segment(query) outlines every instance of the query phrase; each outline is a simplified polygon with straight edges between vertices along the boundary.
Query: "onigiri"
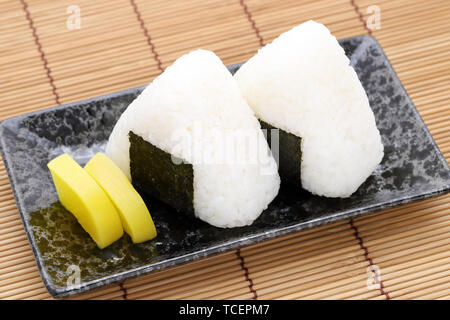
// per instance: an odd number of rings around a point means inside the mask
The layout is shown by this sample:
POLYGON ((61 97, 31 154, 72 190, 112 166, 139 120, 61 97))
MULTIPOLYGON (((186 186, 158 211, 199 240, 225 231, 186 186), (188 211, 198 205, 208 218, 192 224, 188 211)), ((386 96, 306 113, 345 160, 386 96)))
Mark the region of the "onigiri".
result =
POLYGON ((228 70, 212 51, 196 50, 180 57, 149 85, 143 91, 125 110, 116 124, 109 138, 106 153, 123 171, 139 190, 158 198, 180 211, 191 212, 200 219, 218 227, 234 227, 250 225, 277 195, 280 183, 277 166, 257 119, 240 92, 238 85, 228 70))
POLYGON ((282 181, 286 179, 296 182, 303 188, 317 195, 329 197, 349 197, 372 173, 383 158, 383 145, 367 95, 357 75, 343 49, 336 39, 324 25, 312 21, 308 21, 282 34, 271 43, 262 48, 238 70, 234 76, 244 97, 261 122, 272 128, 280 129, 280 173, 282 181))

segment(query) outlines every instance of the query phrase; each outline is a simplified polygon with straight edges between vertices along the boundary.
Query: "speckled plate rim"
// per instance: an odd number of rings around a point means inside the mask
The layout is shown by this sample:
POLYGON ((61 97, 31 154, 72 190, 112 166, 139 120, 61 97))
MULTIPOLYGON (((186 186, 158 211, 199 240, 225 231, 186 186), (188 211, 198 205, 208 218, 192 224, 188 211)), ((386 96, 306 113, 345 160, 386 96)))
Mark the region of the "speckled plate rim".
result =
MULTIPOLYGON (((379 204, 348 210, 343 210, 326 216, 326 221, 323 217, 289 226, 272 230, 213 246, 191 253, 148 265, 107 276, 83 283, 77 286, 65 287, 54 286, 45 268, 41 254, 37 248, 33 233, 24 213, 24 206, 21 198, 17 196, 15 188, 16 180, 10 169, 9 164, 11 160, 8 153, 4 152, 4 141, 2 136, 5 129, 5 124, 11 121, 19 121, 30 116, 46 113, 53 110, 63 109, 91 102, 101 101, 141 90, 147 86, 140 86, 92 98, 36 111, 20 115, 3 120, 0 124, 0 151, 12 188, 22 222, 44 284, 51 295, 56 298, 61 298, 76 295, 97 288, 152 272, 187 263, 198 259, 212 256, 248 245, 321 225, 329 224, 341 220, 355 217, 370 213, 437 196, 450 191, 450 183, 443 187, 430 192, 421 193, 414 196, 408 196, 393 198, 388 201, 377 203, 379 204)), ((417 120, 424 128, 439 159, 450 172, 449 166, 415 107, 387 57, 376 39, 370 36, 358 36, 340 39, 340 42, 355 40, 359 39, 369 45, 376 45, 387 63, 387 68, 392 72, 395 83, 400 86, 403 91, 408 104, 412 109, 417 120)), ((228 66, 229 70, 234 70, 243 64, 239 63, 228 66)), ((361 50, 360 46, 355 50, 361 50)))

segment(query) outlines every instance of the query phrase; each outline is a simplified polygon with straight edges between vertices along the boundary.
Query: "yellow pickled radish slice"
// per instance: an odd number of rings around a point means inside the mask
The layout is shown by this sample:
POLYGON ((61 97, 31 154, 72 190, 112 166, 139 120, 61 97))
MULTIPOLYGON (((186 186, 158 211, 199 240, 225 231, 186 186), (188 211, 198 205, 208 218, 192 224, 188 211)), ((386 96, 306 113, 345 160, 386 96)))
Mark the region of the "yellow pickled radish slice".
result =
POLYGON ((123 234, 123 229, 118 212, 109 198, 103 190, 92 177, 67 154, 64 154, 52 160, 48 164, 60 201, 65 208, 73 214, 84 229, 92 238, 101 250, 120 238, 123 234))
POLYGON ((134 243, 140 243, 152 239, 156 237, 156 229, 150 214, 144 202, 139 194, 134 188, 126 176, 116 164, 103 153, 97 153, 86 165, 84 169, 92 176, 108 195, 118 210, 124 230, 131 238, 134 243))

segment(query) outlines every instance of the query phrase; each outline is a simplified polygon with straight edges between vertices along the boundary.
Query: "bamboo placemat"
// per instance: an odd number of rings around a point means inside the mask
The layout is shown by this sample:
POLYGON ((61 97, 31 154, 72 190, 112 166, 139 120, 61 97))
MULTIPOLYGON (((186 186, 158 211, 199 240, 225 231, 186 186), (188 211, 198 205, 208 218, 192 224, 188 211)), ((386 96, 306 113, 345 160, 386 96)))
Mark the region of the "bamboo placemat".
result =
MULTIPOLYGON (((104 0, 98 1, 0 0, 0 119, 42 108, 92 97, 148 83, 181 54, 200 47, 214 51, 228 64, 244 61, 253 55, 259 47, 295 25, 310 19, 326 24, 337 38, 371 34, 379 41, 445 157, 450 160, 450 67, 450 1, 400 0, 277 1, 273 0, 104 0), (81 19, 80 29, 67 28, 67 20, 72 15, 67 10, 70 5, 79 6, 81 19), (365 22, 379 9, 381 19, 380 29, 369 29, 365 22)), ((114 299, 365 299, 450 299, 450 195, 437 198, 305 231, 128 281, 82 295, 77 298, 114 299), (375 272, 381 272, 380 288, 367 286, 367 279, 374 276, 375 272)), ((1 163, 0 172, 0 299, 50 299, 39 275, 15 203, 5 169, 1 163)))

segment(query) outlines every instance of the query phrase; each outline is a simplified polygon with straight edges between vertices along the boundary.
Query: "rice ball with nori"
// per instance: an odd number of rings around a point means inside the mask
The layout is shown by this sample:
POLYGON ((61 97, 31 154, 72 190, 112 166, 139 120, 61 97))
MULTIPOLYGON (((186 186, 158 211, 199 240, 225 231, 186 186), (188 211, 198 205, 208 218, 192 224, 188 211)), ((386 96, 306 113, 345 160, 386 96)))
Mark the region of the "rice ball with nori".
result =
POLYGON ((383 146, 366 93, 342 48, 326 27, 313 21, 308 21, 282 34, 271 43, 262 48, 237 71, 235 76, 242 93, 258 118, 264 123, 272 127, 279 128, 285 136, 297 136, 301 151, 291 147, 293 143, 283 143, 289 147, 284 148, 280 133, 280 173, 282 181, 287 178, 301 180, 301 186, 314 194, 330 197, 349 197, 371 174, 383 158, 383 146), (286 161, 295 161, 299 159, 294 169, 300 168, 298 173, 286 167, 286 161))
POLYGON ((149 85, 128 107, 121 116, 110 135, 106 150, 107 154, 127 175, 138 190, 151 194, 177 209, 193 213, 199 218, 217 227, 234 227, 250 225, 277 195, 280 182, 276 164, 257 119, 241 94, 237 84, 228 70, 214 53, 204 50, 196 50, 179 58, 149 85))

